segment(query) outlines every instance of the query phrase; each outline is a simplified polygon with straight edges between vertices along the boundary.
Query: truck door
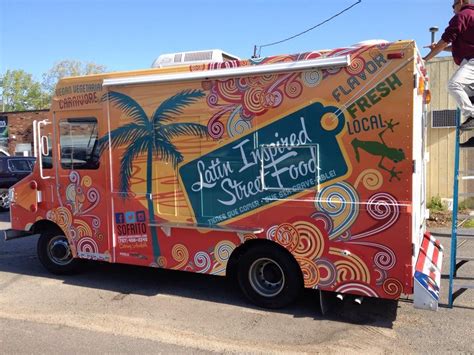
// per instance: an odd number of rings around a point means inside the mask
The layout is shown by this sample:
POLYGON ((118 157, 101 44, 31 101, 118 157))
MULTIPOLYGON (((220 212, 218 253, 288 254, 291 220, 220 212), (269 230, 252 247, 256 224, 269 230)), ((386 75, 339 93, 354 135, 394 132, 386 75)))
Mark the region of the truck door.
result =
POLYGON ((55 164, 52 156, 56 156, 56 152, 53 153, 55 140, 54 133, 55 127, 54 122, 54 118, 46 120, 38 121, 33 122, 34 157, 37 159, 35 163, 39 172, 40 177, 38 180, 38 190, 40 193, 36 198, 35 202, 41 204, 42 209, 49 211, 55 207, 56 200, 56 176, 54 168, 55 164))
POLYGON ((108 153, 103 151, 101 160, 100 149, 99 132, 104 129, 100 123, 101 111, 97 110, 83 110, 74 112, 59 112, 55 114, 57 147, 59 158, 55 167, 57 180, 57 202, 56 217, 62 224, 63 229, 67 230, 77 256, 88 259, 110 261, 109 222, 109 203, 107 197, 108 153))

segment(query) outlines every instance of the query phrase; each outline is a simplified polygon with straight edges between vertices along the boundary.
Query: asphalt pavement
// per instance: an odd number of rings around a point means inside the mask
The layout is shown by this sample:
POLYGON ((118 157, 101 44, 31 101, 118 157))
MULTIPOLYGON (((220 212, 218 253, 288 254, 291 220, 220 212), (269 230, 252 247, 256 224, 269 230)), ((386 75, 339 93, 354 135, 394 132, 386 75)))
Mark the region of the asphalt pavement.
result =
MULTIPOLYGON (((0 354, 98 353, 281 353, 442 353, 451 352, 474 353, 472 337, 474 325, 474 291, 467 291, 458 298, 453 309, 447 308, 447 283, 449 247, 449 237, 440 237, 445 247, 442 287, 442 305, 437 312, 414 309, 410 299, 403 299, 398 302, 366 298, 360 307, 349 297, 338 303, 325 315, 320 312, 318 293, 309 289, 297 303, 283 310, 271 311, 257 308, 245 300, 233 282, 220 277, 189 273, 101 263, 89 263, 80 274, 69 276, 50 275, 40 264, 36 255, 36 238, 25 238, 6 242, 0 239, 0 354)), ((474 265, 466 264, 460 270, 460 275, 474 275, 474 265)), ((8 214, 0 214, 0 229, 9 228, 8 214)), ((465 245, 462 251, 474 255, 474 240, 465 245)))

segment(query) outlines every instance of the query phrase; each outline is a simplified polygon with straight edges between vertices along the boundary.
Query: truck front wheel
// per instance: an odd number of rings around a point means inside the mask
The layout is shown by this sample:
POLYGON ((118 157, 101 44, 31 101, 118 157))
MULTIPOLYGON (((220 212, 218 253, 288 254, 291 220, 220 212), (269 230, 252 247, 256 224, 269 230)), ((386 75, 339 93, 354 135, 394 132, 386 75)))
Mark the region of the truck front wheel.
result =
POLYGON ((301 271, 297 263, 287 252, 276 247, 265 245, 259 245, 251 248, 243 254, 239 261, 238 270, 238 278, 240 287, 247 298, 256 305, 266 308, 281 308, 295 301, 300 294, 303 288, 303 281, 301 271))
POLYGON ((38 257, 43 266, 49 271, 54 274, 62 275, 63 274, 69 274, 77 271, 80 261, 81 260, 73 258, 73 256, 67 238, 63 235, 55 233, 45 233, 40 236, 37 245, 37 251, 38 257))

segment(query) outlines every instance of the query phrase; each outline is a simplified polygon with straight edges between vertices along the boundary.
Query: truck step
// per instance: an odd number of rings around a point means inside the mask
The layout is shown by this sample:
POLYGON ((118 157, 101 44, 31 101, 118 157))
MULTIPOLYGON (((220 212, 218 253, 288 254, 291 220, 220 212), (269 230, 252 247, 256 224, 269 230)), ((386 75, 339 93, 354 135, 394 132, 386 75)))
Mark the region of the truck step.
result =
POLYGON ((454 287, 458 288, 459 289, 474 289, 474 282, 468 283, 459 283, 455 281, 461 281, 455 279, 454 282, 454 287))
POLYGON ((454 300, 460 296, 465 292, 470 289, 474 289, 474 284, 457 284, 456 286, 457 290, 456 291, 452 293, 451 298, 452 296, 452 302, 454 302, 454 300))
POLYGON ((461 256, 463 257, 459 256, 461 257, 456 257, 456 261, 473 261, 474 259, 474 257, 470 256, 461 256))
POLYGON ((460 239, 465 239, 469 240, 470 239, 474 239, 474 234, 457 234, 457 238, 460 239))

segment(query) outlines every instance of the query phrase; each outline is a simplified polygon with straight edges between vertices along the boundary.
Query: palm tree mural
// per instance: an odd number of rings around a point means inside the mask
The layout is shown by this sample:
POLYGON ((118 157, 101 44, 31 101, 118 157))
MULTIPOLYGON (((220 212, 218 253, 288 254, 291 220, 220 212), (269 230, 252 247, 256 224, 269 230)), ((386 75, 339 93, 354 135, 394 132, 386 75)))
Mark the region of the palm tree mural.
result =
MULTIPOLYGON (((200 90, 185 90, 163 101, 157 108, 151 117, 147 115, 141 106, 132 98, 122 93, 111 91, 104 95, 103 100, 107 100, 131 118, 133 121, 110 132, 111 144, 113 148, 127 146, 121 158, 119 183, 120 191, 127 192, 130 188, 130 181, 132 174, 133 162, 139 155, 146 155, 147 159, 146 168, 146 188, 147 196, 151 196, 152 192, 153 171, 152 164, 155 159, 173 163, 174 168, 183 160, 183 156, 172 142, 173 138, 184 135, 204 137, 208 134, 206 126, 195 123, 173 123, 177 115, 181 114, 184 108, 206 95, 200 90)), ((160 254, 160 249, 158 241, 156 227, 151 227, 154 261, 160 254)), ((154 205, 152 198, 147 198, 149 215, 149 220, 153 221, 155 217, 154 205)), ((101 151, 105 148, 109 136, 103 136, 100 143, 101 151)))

